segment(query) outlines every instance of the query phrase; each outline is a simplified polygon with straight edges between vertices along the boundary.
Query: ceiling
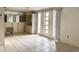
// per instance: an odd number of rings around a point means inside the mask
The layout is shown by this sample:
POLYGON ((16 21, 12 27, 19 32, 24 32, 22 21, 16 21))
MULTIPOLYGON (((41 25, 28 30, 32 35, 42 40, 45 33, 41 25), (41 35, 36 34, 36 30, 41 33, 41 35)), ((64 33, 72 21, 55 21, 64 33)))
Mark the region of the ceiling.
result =
POLYGON ((26 11, 27 13, 27 8, 28 8, 29 11, 38 11, 43 9, 47 9, 49 7, 9 7, 5 7, 5 10, 8 11, 14 11, 25 12, 26 11))

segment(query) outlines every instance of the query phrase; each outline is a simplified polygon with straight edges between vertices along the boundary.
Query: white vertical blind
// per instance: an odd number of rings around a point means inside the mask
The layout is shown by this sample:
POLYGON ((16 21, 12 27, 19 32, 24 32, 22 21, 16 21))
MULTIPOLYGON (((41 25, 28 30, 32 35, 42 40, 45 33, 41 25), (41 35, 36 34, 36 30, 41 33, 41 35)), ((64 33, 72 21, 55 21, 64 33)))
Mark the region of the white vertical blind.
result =
POLYGON ((53 10, 53 37, 55 40, 56 36, 56 10, 53 10))
POLYGON ((38 12, 38 28, 37 33, 40 33, 41 27, 41 12, 38 12))
POLYGON ((38 33, 45 35, 45 36, 49 36, 49 37, 56 39, 56 36, 57 34, 56 33, 58 31, 56 30, 57 28, 56 27, 57 27, 57 22, 56 21, 59 21, 57 19, 58 16, 57 16, 57 9, 52 9, 52 10, 42 11, 42 12, 38 13, 38 29, 37 30, 38 30, 38 33), (40 32, 41 29, 41 32, 40 32), (40 14, 41 13, 41 15, 40 14), (41 26, 40 25, 41 24, 41 26), (41 20, 41 21, 40 21, 41 20), (40 28, 41 27, 41 28, 40 28))
POLYGON ((36 16, 36 14, 32 14, 32 34, 35 34, 37 30, 36 25, 37 25, 36 21, 37 23, 36 19, 37 21, 36 16))

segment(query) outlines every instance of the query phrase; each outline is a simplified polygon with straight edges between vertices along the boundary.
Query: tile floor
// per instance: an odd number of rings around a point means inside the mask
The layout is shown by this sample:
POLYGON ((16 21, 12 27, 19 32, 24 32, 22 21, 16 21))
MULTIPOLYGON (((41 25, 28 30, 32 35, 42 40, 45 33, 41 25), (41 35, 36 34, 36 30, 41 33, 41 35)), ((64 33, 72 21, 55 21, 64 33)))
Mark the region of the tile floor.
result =
POLYGON ((61 42, 57 42, 56 45, 56 51, 59 52, 79 52, 79 48, 75 47, 65 43, 61 42))
POLYGON ((19 36, 9 36, 5 37, 5 46, 0 46, 0 52, 48 52, 52 51, 63 52, 78 52, 79 50, 79 48, 74 47, 64 43, 60 42, 57 42, 55 45, 55 41, 51 40, 53 41, 50 41, 46 38, 41 36, 35 35, 19 35, 21 36, 17 35, 19 36))
POLYGON ((5 46, 0 46, 0 51, 3 52, 46 52, 55 51, 56 50, 55 47, 56 47, 55 44, 55 42, 53 42, 50 43, 48 39, 44 37, 37 35, 21 35, 23 36, 19 35, 21 36, 7 36, 5 39, 5 46), (52 45, 50 44, 52 43, 54 44, 52 45), (54 47, 53 47, 51 46, 55 46, 54 47))

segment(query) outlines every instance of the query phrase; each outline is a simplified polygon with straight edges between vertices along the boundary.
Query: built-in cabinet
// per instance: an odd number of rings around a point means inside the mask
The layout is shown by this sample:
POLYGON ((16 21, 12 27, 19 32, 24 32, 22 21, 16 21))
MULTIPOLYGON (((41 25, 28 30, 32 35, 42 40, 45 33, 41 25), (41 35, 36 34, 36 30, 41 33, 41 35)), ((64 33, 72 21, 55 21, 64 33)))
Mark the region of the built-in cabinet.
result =
POLYGON ((26 19, 25 15, 7 15, 3 16, 5 17, 5 34, 11 34, 9 33, 13 34, 20 33, 24 33, 25 32, 25 28, 24 28, 26 20, 26 19))
POLYGON ((26 32, 30 34, 32 33, 32 26, 30 25, 28 25, 24 28, 26 28, 26 32))
POLYGON ((30 14, 26 15, 26 19, 25 28, 26 33, 32 34, 32 13, 28 13, 30 14))
POLYGON ((12 33, 14 34, 15 33, 24 33, 24 24, 26 23, 22 22, 16 23, 17 22, 9 23, 11 22, 6 22, 5 25, 5 34, 8 34, 7 29, 8 28, 12 28, 13 29, 12 33))
POLYGON ((9 33, 13 34, 20 33, 32 33, 32 13, 28 15, 24 14, 25 15, 4 15, 5 23, 5 34, 9 34, 9 33))

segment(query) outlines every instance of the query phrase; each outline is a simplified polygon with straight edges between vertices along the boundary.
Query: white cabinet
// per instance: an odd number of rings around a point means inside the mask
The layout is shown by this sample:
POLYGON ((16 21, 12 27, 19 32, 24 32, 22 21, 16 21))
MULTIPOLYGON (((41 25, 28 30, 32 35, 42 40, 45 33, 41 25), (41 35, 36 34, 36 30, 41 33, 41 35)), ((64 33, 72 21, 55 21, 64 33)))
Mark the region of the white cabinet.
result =
POLYGON ((19 22, 19 25, 18 23, 19 26, 18 25, 19 32, 20 33, 24 33, 24 22, 19 22))
POLYGON ((7 35, 6 29, 7 31, 7 27, 12 27, 13 29, 13 33, 24 33, 24 22, 11 22, 13 23, 9 22, 6 22, 5 25, 5 32, 7 35))

